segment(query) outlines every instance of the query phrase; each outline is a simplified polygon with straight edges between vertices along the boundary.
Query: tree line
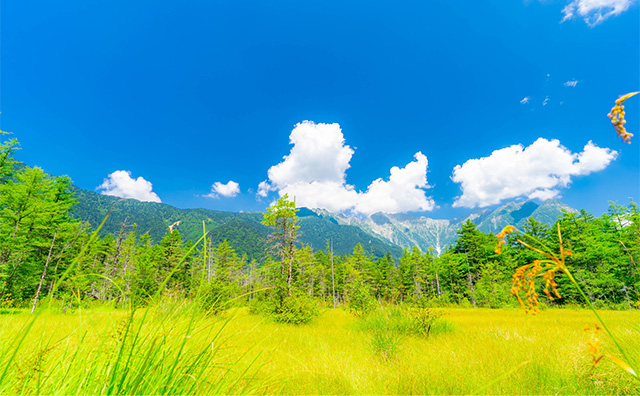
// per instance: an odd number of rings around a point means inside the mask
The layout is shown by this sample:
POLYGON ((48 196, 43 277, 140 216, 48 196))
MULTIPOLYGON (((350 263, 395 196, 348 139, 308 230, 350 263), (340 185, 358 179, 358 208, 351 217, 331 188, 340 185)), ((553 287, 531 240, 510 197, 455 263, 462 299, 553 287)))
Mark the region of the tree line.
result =
MULTIPOLYGON (((218 309, 230 303, 248 304, 257 309, 279 313, 303 310, 310 305, 343 306, 358 309, 381 303, 397 304, 408 303, 501 308, 518 303, 510 294, 512 276, 517 268, 539 258, 536 253, 522 246, 510 235, 501 254, 495 251, 498 240, 495 235, 480 232, 470 220, 461 226, 456 243, 438 257, 433 250, 423 251, 416 247, 405 249, 398 261, 388 253, 378 258, 357 244, 350 255, 333 255, 332 240, 325 249, 316 251, 297 241, 297 209, 286 195, 264 213, 263 223, 274 230, 262 260, 249 260, 226 241, 214 245, 209 235, 196 245, 183 239, 178 230, 168 230, 160 241, 153 241, 148 234, 137 235, 135 222, 124 221, 116 235, 92 238, 92 226, 70 217, 75 201, 68 176, 52 177, 36 167, 17 168, 13 155, 19 144, 14 138, 0 144, 0 307, 34 307, 39 297, 50 296, 66 308, 95 302, 120 306, 146 305, 158 291, 166 298, 195 300, 205 309, 218 309)), ((611 205, 607 213, 597 218, 586 212, 564 212, 553 228, 529 218, 521 231, 555 251, 559 249, 557 225, 561 231, 563 246, 572 253, 566 261, 591 300, 604 307, 638 308, 640 281, 637 264, 640 259, 640 211, 634 202, 626 206, 611 205)), ((579 304, 582 300, 570 282, 559 275, 556 279, 562 297, 547 304, 554 305, 579 304)))

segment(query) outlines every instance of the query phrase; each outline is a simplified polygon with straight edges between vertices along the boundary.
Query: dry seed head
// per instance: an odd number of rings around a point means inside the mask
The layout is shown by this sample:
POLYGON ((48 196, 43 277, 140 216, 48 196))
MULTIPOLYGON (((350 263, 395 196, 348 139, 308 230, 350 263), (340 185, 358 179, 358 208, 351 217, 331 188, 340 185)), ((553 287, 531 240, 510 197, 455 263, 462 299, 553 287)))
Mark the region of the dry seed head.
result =
POLYGON ((633 92, 625 95, 616 100, 616 105, 612 108, 610 113, 607 115, 610 119, 615 128, 618 133, 618 137, 622 138, 624 142, 630 144, 630 140, 633 134, 627 132, 624 126, 626 122, 624 118, 625 114, 623 103, 625 100, 639 93, 637 92, 633 92))
POLYGON ((534 315, 539 312, 539 304, 538 295, 535 290, 535 278, 542 267, 541 260, 535 260, 533 264, 523 266, 517 269, 515 274, 512 277, 512 283, 511 294, 517 297, 520 304, 525 310, 526 313, 530 313, 534 315), (525 290, 525 301, 520 297, 519 292, 525 290))
MULTIPOLYGON (((597 338, 598 331, 603 328, 597 323, 594 326, 593 331, 590 338, 587 342, 587 347, 590 354, 592 358, 592 366, 595 367, 602 358, 604 356, 600 354, 599 348, 602 342, 597 338)), ((585 327, 585 332, 590 332, 591 328, 588 326, 585 327)))
MULTIPOLYGON (((543 277, 543 281, 545 281, 545 287, 544 292, 551 301, 555 299, 551 294, 550 289, 557 298, 561 298, 561 297, 557 289, 557 284, 554 279, 556 273, 556 269, 550 269, 544 273, 543 277)), ((546 264, 549 266, 549 263, 546 264)))
POLYGON ((497 233, 497 237, 501 239, 505 238, 508 234, 518 230, 514 226, 508 225, 503 228, 503 229, 498 235, 497 233))
POLYGON ((536 260, 531 264, 518 268, 512 278, 512 282, 511 295, 517 297, 522 308, 524 308, 526 313, 530 313, 534 314, 538 312, 539 303, 538 296, 535 290, 535 279, 544 266, 547 270, 541 274, 542 278, 545 283, 544 294, 552 301, 556 298, 561 298, 554 278, 558 270, 561 270, 561 263, 554 265, 549 262, 543 262, 543 260, 536 260), (523 301, 519 294, 520 291, 525 291, 525 301, 523 301))
POLYGON ((595 366, 599 360, 599 351, 600 341, 598 340, 589 340, 587 343, 588 349, 590 354, 591 354, 593 361, 593 366, 595 366))
POLYGON ((505 227, 504 227, 502 231, 495 236, 498 238, 498 243, 495 248, 494 250, 496 254, 501 254, 502 250, 502 246, 506 244, 505 239, 507 235, 513 232, 517 231, 517 229, 513 226, 509 225, 505 227))

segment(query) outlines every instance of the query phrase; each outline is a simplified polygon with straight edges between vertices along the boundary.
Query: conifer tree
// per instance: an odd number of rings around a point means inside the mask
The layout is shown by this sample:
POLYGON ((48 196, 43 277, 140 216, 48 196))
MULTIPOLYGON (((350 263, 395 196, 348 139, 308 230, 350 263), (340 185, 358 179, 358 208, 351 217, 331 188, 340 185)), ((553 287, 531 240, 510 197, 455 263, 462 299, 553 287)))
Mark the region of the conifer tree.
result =
POLYGON ((297 210, 294 202, 288 200, 288 195, 284 194, 281 198, 279 198, 276 204, 268 208, 266 213, 263 214, 263 218, 262 224, 270 227, 275 228, 273 235, 279 246, 281 261, 281 275, 284 279, 286 273, 286 285, 287 294, 291 296, 292 288, 292 278, 296 236, 299 225, 297 225, 298 219, 296 214, 297 210))

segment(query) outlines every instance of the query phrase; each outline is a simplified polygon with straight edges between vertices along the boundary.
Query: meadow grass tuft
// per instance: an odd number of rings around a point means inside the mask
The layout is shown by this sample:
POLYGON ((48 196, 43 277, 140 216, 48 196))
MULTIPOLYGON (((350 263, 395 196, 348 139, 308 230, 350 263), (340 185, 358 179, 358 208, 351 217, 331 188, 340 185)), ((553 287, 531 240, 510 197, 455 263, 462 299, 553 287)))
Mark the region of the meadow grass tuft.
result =
MULTIPOLYGON (((228 345, 231 335, 224 330, 232 316, 222 319, 209 316, 189 305, 168 305, 160 303, 149 310, 143 322, 143 314, 112 310, 78 311, 69 315, 48 311, 35 318, 25 313, 3 316, 0 323, 0 394, 243 394, 262 393, 266 390, 260 382, 251 380, 252 359, 246 360, 249 351, 229 350, 228 345), (237 364, 238 359, 245 359, 242 365, 237 364)), ((251 352, 254 360, 259 353, 251 352)))

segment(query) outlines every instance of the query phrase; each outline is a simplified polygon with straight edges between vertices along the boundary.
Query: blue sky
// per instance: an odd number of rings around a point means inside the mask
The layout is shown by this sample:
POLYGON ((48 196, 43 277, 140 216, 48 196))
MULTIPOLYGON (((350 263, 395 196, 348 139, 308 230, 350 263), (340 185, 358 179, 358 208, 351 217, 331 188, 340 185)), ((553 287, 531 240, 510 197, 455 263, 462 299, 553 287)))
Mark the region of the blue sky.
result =
POLYGON ((176 1, 64 1, 3 1, 1 10, 0 129, 14 133, 23 146, 16 158, 55 175, 68 174, 80 188, 159 201, 183 208, 196 207, 236 211, 262 210, 284 191, 294 195, 298 203, 352 213, 427 211, 434 217, 451 217, 514 200, 555 197, 571 206, 600 215, 611 200, 623 204, 640 199, 640 95, 626 101, 627 130, 636 135, 629 146, 619 139, 606 115, 620 95, 640 89, 639 1, 635 0, 412 1, 398 2, 344 1, 176 1))

